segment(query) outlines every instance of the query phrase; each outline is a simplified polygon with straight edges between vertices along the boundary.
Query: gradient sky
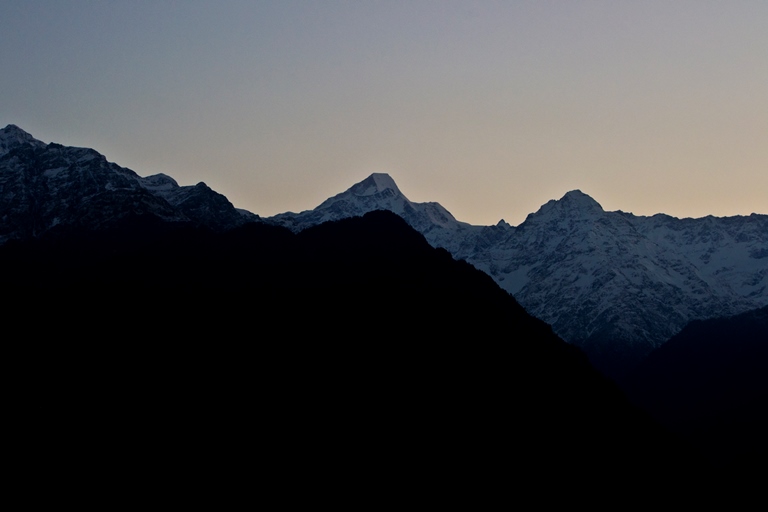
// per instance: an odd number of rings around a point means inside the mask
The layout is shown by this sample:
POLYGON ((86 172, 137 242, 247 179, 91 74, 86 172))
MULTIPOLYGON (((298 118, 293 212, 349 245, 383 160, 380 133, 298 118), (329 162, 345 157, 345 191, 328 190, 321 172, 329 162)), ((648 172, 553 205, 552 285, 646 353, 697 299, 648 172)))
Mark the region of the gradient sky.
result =
POLYGON ((263 216, 312 208, 374 172, 388 172, 412 201, 439 201, 461 221, 490 225, 503 218, 515 226, 546 201, 578 187, 606 208, 648 215, 661 212, 680 217, 768 213, 768 1, 751 1, 581 1, 319 0, 139 1, 0 0, 0 125, 16 124, 42 141, 94 148, 111 160, 144 176, 164 172, 185 186, 203 181, 241 207, 263 216))

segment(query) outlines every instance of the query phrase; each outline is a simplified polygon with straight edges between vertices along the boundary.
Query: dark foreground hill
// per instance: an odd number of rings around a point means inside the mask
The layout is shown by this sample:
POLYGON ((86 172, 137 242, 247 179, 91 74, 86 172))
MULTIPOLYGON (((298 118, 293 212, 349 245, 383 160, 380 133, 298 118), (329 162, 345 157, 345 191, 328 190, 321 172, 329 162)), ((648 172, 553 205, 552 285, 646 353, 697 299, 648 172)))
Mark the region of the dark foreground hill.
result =
POLYGON ((698 459, 627 402, 614 386, 591 368, 582 352, 556 338, 549 326, 530 316, 485 274, 431 246, 400 218, 388 212, 371 212, 364 217, 323 224, 296 234, 278 227, 254 223, 222 234, 138 218, 109 231, 59 234, 0 247, 0 262, 16 371, 12 392, 26 405, 19 417, 34 473, 63 474, 84 466, 82 479, 161 486, 180 480, 206 485, 250 486, 289 497, 366 493, 365 503, 396 499, 414 491, 429 500, 481 499, 551 489, 596 501, 620 491, 633 499, 663 491, 689 489, 703 471, 698 459))
POLYGON ((661 422, 694 445, 719 467, 727 468, 728 473, 742 480, 763 483, 768 475, 764 461, 768 453, 768 340, 768 306, 753 311, 730 317, 693 322, 648 357, 625 385, 635 401, 649 411, 661 422))

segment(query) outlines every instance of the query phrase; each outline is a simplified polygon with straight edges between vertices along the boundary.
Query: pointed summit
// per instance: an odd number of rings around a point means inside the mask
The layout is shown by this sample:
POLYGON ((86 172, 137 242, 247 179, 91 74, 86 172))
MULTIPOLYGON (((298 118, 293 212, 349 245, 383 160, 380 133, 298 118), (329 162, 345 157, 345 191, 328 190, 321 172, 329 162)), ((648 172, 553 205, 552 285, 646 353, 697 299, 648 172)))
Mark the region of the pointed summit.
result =
POLYGON ((563 206, 568 205, 569 208, 576 208, 582 210, 594 210, 603 211, 601 205, 590 196, 584 193, 580 190, 576 189, 566 193, 559 201, 563 206))
POLYGON ((16 147, 23 144, 31 144, 37 146, 45 146, 45 143, 36 139, 30 134, 13 124, 9 124, 0 131, 0 155, 4 154, 16 147))
POLYGON ((526 220, 531 219, 539 219, 552 216, 558 217, 579 218, 604 213, 604 211, 600 204, 588 195, 577 189, 567 192, 560 200, 550 200, 540 208, 537 212, 530 214, 526 220))
POLYGON ((401 215, 403 206, 411 203, 401 192, 391 177, 385 173, 373 173, 362 181, 354 185, 345 191, 324 201, 317 209, 321 210, 336 207, 340 204, 346 204, 345 210, 350 207, 356 212, 352 215, 360 215, 376 209, 387 209, 401 215))
POLYGON ((400 216, 412 227, 426 236, 433 245, 443 247, 452 246, 452 234, 457 230, 470 228, 468 224, 457 221, 446 209, 436 202, 422 203, 411 202, 398 188, 391 176, 385 173, 374 173, 345 191, 327 199, 313 210, 296 213, 288 212, 271 217, 268 222, 284 226, 296 232, 324 222, 364 215, 369 212, 379 210, 388 210, 400 216))
POLYGON ((389 190, 395 193, 395 195, 402 195, 394 180, 387 173, 373 173, 366 179, 352 186, 349 190, 349 192, 357 196, 369 196, 389 190))
POLYGON ((24 138, 32 140, 33 138, 31 135, 16 125, 12 124, 8 124, 7 126, 0 131, 0 137, 4 138, 10 136, 24 138))

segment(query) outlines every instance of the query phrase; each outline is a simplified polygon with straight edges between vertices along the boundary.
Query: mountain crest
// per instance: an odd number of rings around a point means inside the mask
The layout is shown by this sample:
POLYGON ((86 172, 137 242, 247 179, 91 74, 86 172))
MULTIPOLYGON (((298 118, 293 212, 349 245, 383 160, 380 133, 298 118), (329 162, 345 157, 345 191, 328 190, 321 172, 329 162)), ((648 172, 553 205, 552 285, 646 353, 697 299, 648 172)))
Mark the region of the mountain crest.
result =
POLYGON ((393 191, 397 195, 403 196, 392 177, 385 173, 373 173, 364 180, 352 186, 348 191, 357 196, 369 196, 389 190, 393 191))
POLYGON ((194 186, 181 186, 171 177, 160 173, 143 179, 131 170, 108 162, 105 156, 92 149, 69 147, 54 143, 46 144, 13 124, 0 130, 0 219, 0 244, 12 239, 22 239, 42 236, 53 228, 102 229, 118 223, 149 215, 168 222, 190 223, 222 231, 242 224, 254 218, 235 209, 224 196, 213 191, 202 182, 194 186))
POLYGON ((560 218, 581 218, 604 213, 602 206, 591 197, 580 190, 576 189, 568 192, 559 200, 551 200, 544 204, 537 212, 530 214, 526 220, 533 219, 537 219, 554 216, 560 218))
POLYGON ((385 173, 373 173, 359 183, 321 203, 317 208, 299 213, 288 212, 271 217, 268 222, 284 226, 296 232, 324 222, 362 215, 375 210, 388 210, 400 216, 412 227, 426 236, 429 242, 435 246, 446 248, 455 248, 453 233, 461 229, 470 229, 470 225, 458 221, 443 207, 436 202, 422 203, 411 202, 400 190, 391 176, 385 173))
POLYGON ((0 130, 0 155, 4 154, 16 147, 23 144, 31 144, 37 146, 45 146, 45 143, 36 139, 30 134, 12 123, 0 130))
POLYGON ((144 188, 154 192, 172 190, 179 188, 178 183, 168 175, 161 173, 141 178, 140 183, 144 188))
POLYGON ((562 206, 572 209, 584 210, 585 211, 592 210, 602 212, 604 211, 600 204, 591 197, 580 190, 576 189, 568 192, 557 202, 562 206))

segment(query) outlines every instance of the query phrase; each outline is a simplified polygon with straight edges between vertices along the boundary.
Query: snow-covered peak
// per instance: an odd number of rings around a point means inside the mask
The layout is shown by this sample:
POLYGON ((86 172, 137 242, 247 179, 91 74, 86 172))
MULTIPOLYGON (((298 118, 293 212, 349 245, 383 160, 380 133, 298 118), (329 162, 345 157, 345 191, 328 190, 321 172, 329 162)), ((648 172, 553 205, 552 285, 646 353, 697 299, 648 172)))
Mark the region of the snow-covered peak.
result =
POLYGON ((600 204, 588 195, 577 189, 568 192, 557 202, 560 206, 571 210, 588 211, 597 211, 602 212, 603 210, 600 204))
POLYGON ((387 173, 373 173, 364 180, 352 186, 348 191, 357 196, 370 196, 389 190, 393 191, 397 195, 402 195, 395 182, 387 173))
POLYGON ((141 178, 140 182, 143 188, 153 191, 173 190, 180 187, 174 179, 167 175, 161 173, 141 178))
POLYGON ((143 178, 131 170, 107 161, 105 157, 93 149, 63 146, 55 143, 45 144, 14 125, 9 125, 0 131, 0 188, 3 192, 0 206, 0 244, 10 239, 42 236, 54 226, 76 226, 83 229, 101 229, 123 219, 130 219, 137 215, 152 215, 163 221, 192 223, 216 230, 230 229, 253 219, 238 212, 224 196, 213 191, 203 183, 189 187, 180 187, 174 179, 162 173, 143 178))
POLYGON ((574 190, 567 192, 560 200, 550 200, 545 204, 536 212, 529 215, 527 220, 546 218, 553 216, 560 218, 564 217, 569 218, 581 218, 604 213, 604 211, 600 204, 588 195, 578 190, 574 190))
POLYGON ((597 204, 597 202, 587 194, 583 193, 580 189, 575 189, 567 192, 561 199, 561 201, 564 200, 579 201, 597 204))
POLYGON ((30 144, 38 146, 45 146, 45 143, 36 139, 30 134, 13 124, 9 124, 0 131, 0 155, 7 152, 13 148, 22 144, 30 144))
POLYGON ((16 125, 12 124, 8 124, 7 126, 0 131, 0 140, 4 140, 7 138, 13 138, 21 140, 31 141, 36 140, 32 135, 20 128, 16 125))
MULTIPOLYGON (((434 246, 457 250, 465 238, 453 236, 459 231, 480 233, 482 229, 456 220, 451 213, 439 204, 434 202, 424 203, 412 203, 399 189, 389 174, 375 173, 345 191, 334 196, 321 203, 317 208, 299 213, 288 212, 269 218, 269 222, 287 227, 296 232, 324 222, 359 216, 375 210, 388 210, 400 216, 410 225, 425 236, 434 246)), ((473 247, 477 244, 471 241, 465 243, 465 247, 473 247)))

